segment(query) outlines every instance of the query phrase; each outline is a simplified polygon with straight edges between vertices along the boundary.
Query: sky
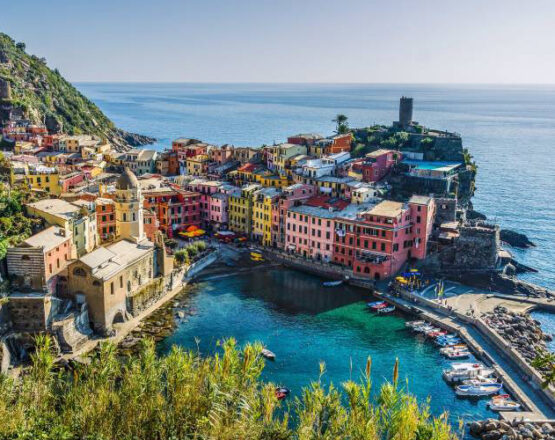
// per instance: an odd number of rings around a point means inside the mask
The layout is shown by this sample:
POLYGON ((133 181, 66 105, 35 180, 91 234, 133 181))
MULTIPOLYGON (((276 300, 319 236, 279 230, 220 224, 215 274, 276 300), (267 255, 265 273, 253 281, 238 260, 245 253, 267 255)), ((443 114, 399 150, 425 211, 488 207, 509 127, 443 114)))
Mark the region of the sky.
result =
POLYGON ((555 1, 551 0, 333 0, 16 0, 0 0, 0 31, 26 43, 28 52, 45 57, 50 67, 55 67, 71 81, 205 82, 425 83, 448 83, 551 84, 555 82, 555 1))

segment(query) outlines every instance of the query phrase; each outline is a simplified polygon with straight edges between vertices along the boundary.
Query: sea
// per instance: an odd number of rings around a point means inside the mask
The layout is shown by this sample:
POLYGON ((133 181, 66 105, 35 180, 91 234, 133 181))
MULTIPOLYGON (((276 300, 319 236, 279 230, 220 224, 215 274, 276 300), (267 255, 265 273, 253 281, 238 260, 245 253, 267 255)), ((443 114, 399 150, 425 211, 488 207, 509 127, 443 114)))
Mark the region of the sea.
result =
MULTIPOLYGON (((539 271, 522 276, 527 280, 555 290, 555 86, 457 85, 293 84, 79 83, 77 87, 94 102, 122 129, 156 137, 155 149, 168 148, 176 137, 190 137, 216 144, 256 147, 285 141, 288 135, 312 132, 328 135, 333 132, 335 114, 346 114, 351 128, 390 123, 398 118, 399 97, 414 97, 414 119, 425 126, 459 133, 478 166, 474 207, 502 227, 525 233, 537 247, 524 250, 507 248, 519 261, 539 271)), ((290 387, 298 397, 302 387, 317 379, 319 361, 326 362, 325 380, 339 386, 346 379, 358 376, 368 354, 373 357, 376 386, 389 377, 396 357, 400 358, 402 376, 407 379, 409 389, 420 397, 431 396, 431 408, 435 415, 446 409, 452 419, 491 416, 483 401, 458 400, 439 376, 446 363, 431 345, 406 334, 403 315, 376 317, 367 312, 359 292, 342 293, 341 299, 320 288, 320 281, 302 274, 287 271, 259 273, 203 282, 196 286, 193 301, 199 313, 179 326, 175 334, 161 344, 162 352, 174 344, 209 352, 216 350, 218 338, 233 336, 241 343, 257 340, 265 342, 279 357, 265 369, 264 378, 290 387)), ((555 329, 555 318, 549 314, 536 315, 546 329, 555 329)))

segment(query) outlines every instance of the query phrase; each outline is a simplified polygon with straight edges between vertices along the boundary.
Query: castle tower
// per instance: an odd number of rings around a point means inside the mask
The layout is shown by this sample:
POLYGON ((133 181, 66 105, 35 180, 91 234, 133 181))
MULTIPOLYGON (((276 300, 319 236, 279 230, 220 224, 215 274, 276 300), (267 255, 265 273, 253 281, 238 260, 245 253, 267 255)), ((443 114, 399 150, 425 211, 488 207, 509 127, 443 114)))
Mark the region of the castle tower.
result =
POLYGON ((1 78, 0 79, 0 100, 10 100, 11 98, 11 91, 10 82, 1 78))
POLYGON ((115 201, 116 223, 116 233, 118 238, 125 239, 136 242, 140 242, 146 239, 144 232, 143 217, 143 209, 144 199, 141 192, 140 185, 136 176, 127 166, 124 171, 118 179, 116 183, 116 197, 115 201))
POLYGON ((399 115, 399 123, 402 128, 405 128, 412 124, 413 108, 413 98, 403 97, 400 98, 399 115))

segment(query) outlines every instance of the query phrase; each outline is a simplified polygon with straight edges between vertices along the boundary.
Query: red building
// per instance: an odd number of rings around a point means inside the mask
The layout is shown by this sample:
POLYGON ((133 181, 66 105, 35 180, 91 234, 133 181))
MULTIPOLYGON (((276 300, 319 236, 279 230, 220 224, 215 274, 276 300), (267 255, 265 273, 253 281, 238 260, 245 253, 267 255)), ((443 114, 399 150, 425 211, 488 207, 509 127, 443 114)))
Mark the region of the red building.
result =
POLYGON ((96 208, 96 214, 98 234, 102 242, 113 239, 116 233, 115 204, 113 200, 108 198, 98 198, 95 200, 96 208))
POLYGON ((385 177, 396 163, 402 159, 402 153, 394 150, 380 149, 373 152, 369 153, 363 158, 359 159, 352 164, 351 170, 362 175, 362 180, 365 182, 375 182, 379 181, 385 177))
POLYGON ((201 223, 200 194, 175 188, 163 187, 150 190, 143 190, 145 208, 154 212, 159 223, 159 229, 165 233, 168 237, 173 237, 174 233, 187 228, 192 225, 200 227, 201 223))
POLYGON ((357 219, 351 220, 337 219, 334 241, 333 262, 352 268, 355 276, 371 278, 376 280, 388 278, 396 274, 410 258, 422 259, 426 256, 428 239, 431 233, 435 210, 434 200, 428 197, 414 196, 406 204, 390 201, 384 201, 367 211, 362 213, 357 219))
POLYGON ((348 134, 343 134, 334 136, 330 138, 331 142, 325 154, 334 154, 344 152, 350 152, 351 150, 352 137, 350 133, 346 133, 348 134))
POLYGON ((84 181, 85 179, 85 174, 82 172, 72 172, 65 175, 59 175, 59 184, 62 193, 68 192, 68 191, 84 181))

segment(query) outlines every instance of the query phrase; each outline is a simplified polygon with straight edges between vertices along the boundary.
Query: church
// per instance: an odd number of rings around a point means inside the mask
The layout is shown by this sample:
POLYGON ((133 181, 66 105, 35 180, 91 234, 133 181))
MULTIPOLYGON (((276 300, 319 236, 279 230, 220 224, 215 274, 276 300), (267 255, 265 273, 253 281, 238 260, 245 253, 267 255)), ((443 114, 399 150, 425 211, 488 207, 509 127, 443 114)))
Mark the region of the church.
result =
POLYGON ((154 243, 148 240, 144 232, 143 215, 144 198, 137 177, 127 167, 116 182, 115 212, 116 216, 116 241, 109 245, 101 247, 83 256, 68 266, 68 291, 79 304, 87 303, 90 325, 97 333, 106 334, 111 332, 113 324, 126 321, 132 314, 132 299, 143 287, 148 285, 156 279, 170 274, 173 268, 173 259, 166 256, 165 246, 161 234, 156 235, 154 243))

